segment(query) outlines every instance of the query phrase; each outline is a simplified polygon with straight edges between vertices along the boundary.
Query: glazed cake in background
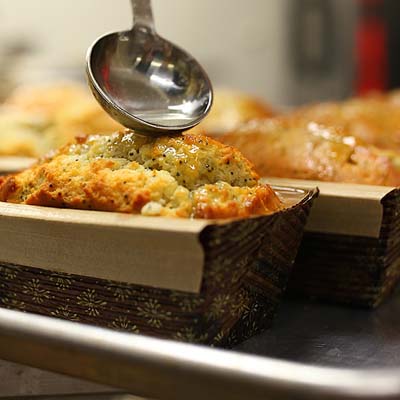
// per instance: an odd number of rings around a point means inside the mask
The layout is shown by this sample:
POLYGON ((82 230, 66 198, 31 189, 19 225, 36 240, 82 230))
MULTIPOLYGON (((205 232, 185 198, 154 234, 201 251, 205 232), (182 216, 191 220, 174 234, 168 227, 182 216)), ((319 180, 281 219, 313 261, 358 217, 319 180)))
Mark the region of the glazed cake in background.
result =
POLYGON ((243 125, 235 131, 219 138, 223 143, 237 147, 243 154, 253 162, 258 173, 263 176, 316 180, 333 182, 354 183, 373 185, 396 186, 400 185, 400 153, 376 148, 351 135, 351 131, 347 132, 338 128, 321 125, 314 122, 304 121, 301 117, 297 119, 291 116, 290 118, 285 117, 263 120, 252 121, 243 125))
POLYGON ((295 263, 289 292, 325 301, 365 307, 376 307, 385 301, 395 289, 400 279, 399 255, 400 251, 399 229, 400 191, 400 153, 399 149, 400 105, 398 91, 386 94, 377 94, 335 103, 322 103, 303 107, 281 116, 267 119, 250 121, 221 137, 221 141, 236 147, 255 164, 256 170, 265 177, 292 178, 291 185, 301 187, 303 179, 312 180, 312 185, 320 186, 321 194, 311 214, 310 223, 318 213, 319 230, 307 228, 295 263), (351 232, 353 225, 372 216, 377 219, 375 234, 363 232, 351 232), (339 232, 328 222, 333 219, 340 222, 344 226, 339 232), (351 207, 352 212, 345 216, 341 207, 351 207), (352 189, 354 184, 379 186, 368 186, 352 189), (321 182, 332 182, 327 187, 321 182))
POLYGON ((400 151, 400 91, 394 91, 386 93, 372 93, 368 96, 352 98, 339 102, 330 102, 307 105, 293 111, 287 117, 306 122, 314 122, 326 126, 336 128, 344 132, 360 139, 364 142, 375 146, 384 149, 400 151))

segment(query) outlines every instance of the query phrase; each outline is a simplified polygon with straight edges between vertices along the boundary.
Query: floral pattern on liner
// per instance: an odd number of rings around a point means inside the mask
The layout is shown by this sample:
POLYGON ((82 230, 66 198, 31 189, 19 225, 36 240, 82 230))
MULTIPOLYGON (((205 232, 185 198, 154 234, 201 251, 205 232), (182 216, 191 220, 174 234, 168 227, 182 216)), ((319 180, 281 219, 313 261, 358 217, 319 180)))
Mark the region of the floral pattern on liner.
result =
POLYGON ((270 326, 278 303, 285 288, 300 241, 308 213, 315 193, 311 193, 301 204, 286 211, 267 216, 237 221, 222 225, 209 225, 199 236, 205 252, 204 274, 200 294, 194 294, 103 280, 89 277, 57 273, 46 270, 0 262, 0 302, 3 307, 101 326, 123 331, 198 343, 229 347, 270 326))

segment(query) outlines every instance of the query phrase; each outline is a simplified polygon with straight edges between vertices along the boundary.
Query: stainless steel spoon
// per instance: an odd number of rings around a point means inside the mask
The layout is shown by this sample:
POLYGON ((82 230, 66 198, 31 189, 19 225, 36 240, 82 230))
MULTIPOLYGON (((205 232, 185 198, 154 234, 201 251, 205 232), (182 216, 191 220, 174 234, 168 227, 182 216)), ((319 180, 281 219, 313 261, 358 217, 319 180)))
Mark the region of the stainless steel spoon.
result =
POLYGON ((89 48, 87 58, 87 73, 89 85, 95 97, 106 111, 116 120, 127 127, 149 135, 158 135, 174 131, 179 132, 192 128, 204 118, 211 107, 213 94, 211 83, 205 72, 196 60, 183 50, 157 35, 155 31, 150 0, 131 0, 134 18, 133 28, 128 31, 107 34, 99 39, 89 48))

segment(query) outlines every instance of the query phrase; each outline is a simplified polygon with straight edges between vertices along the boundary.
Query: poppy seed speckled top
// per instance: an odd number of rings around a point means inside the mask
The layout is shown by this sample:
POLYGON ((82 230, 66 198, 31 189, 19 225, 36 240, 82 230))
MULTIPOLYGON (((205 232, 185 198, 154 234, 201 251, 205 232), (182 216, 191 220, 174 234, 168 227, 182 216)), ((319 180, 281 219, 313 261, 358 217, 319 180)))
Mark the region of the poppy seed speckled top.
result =
POLYGON ((152 138, 139 135, 128 130, 110 135, 98 135, 82 137, 45 158, 29 169, 17 174, 0 178, 0 201, 48 206, 136 213, 147 215, 205 218, 224 218, 266 214, 282 209, 281 201, 269 186, 259 184, 258 177, 251 163, 235 149, 204 136, 187 134, 166 137, 152 138))

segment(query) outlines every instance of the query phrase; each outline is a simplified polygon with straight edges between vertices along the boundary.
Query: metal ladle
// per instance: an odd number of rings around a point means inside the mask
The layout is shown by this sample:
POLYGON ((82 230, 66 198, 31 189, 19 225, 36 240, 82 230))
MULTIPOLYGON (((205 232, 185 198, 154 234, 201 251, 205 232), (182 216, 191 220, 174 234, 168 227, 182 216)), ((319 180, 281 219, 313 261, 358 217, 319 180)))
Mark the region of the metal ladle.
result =
POLYGON ((195 59, 183 50, 157 35, 155 31, 150 0, 131 0, 134 19, 133 29, 127 31, 110 33, 101 37, 89 48, 87 58, 87 73, 89 85, 95 97, 106 111, 116 120, 125 126, 147 135, 157 135, 187 130, 198 124, 206 115, 211 107, 213 94, 210 81, 206 73, 195 59))

